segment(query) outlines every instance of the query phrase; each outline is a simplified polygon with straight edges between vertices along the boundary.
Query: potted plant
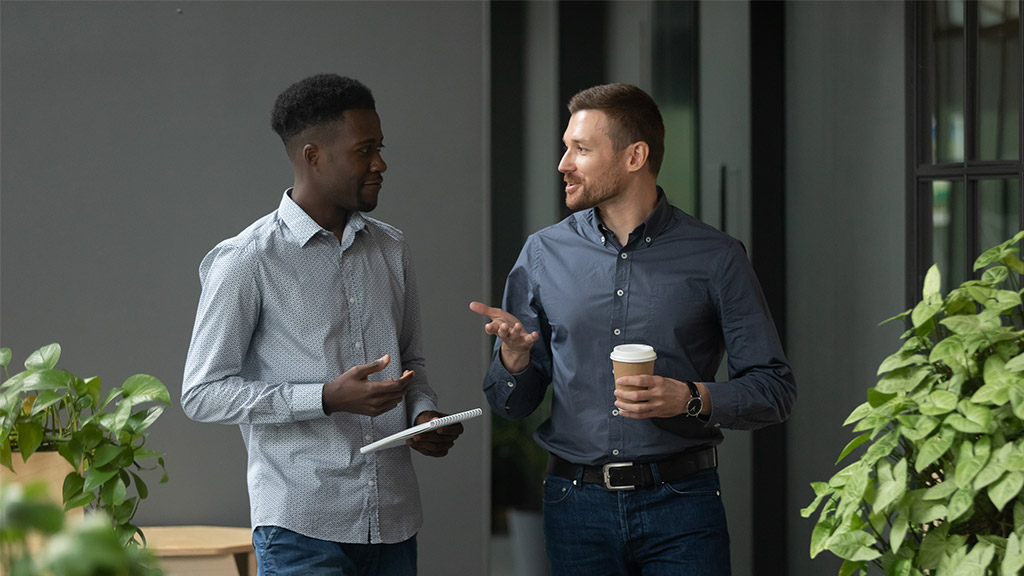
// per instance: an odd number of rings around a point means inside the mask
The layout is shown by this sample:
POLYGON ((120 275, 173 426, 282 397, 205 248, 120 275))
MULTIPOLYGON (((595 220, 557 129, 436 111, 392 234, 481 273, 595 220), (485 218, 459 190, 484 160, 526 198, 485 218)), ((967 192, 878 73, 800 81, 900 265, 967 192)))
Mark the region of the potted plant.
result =
POLYGON ((155 568, 157 560, 154 554, 135 545, 123 546, 113 527, 100 516, 94 515, 74 525, 68 525, 60 507, 47 498, 46 486, 41 483, 23 485, 7 484, 0 486, 0 564, 2 572, 10 576, 91 576, 99 574, 117 574, 131 576, 161 573, 155 568))
POLYGON ((867 401, 856 408, 845 421, 858 435, 842 451, 836 464, 854 453, 860 456, 825 482, 812 483, 816 498, 801 514, 808 517, 821 507, 811 538, 810 556, 826 551, 844 559, 839 575, 867 574, 872 565, 888 576, 1018 575, 1024 567, 1024 312, 1019 281, 1024 268, 1016 247, 1024 235, 1024 231, 980 255, 973 266, 975 271, 985 270, 980 279, 967 281, 943 296, 940 292, 940 273, 935 265, 926 273, 921 302, 893 319, 909 323, 900 349, 880 363, 878 383, 867 391, 867 401))
MULTIPOLYGON (((169 392, 159 380, 149 375, 140 374, 129 377, 121 387, 112 389, 101 399, 101 380, 97 377, 83 379, 56 367, 62 350, 58 344, 51 344, 32 353, 25 362, 25 370, 7 378, 0 386, 0 464, 14 471, 12 454, 18 452, 24 462, 40 451, 57 451, 74 469, 63 478, 62 497, 65 511, 79 507, 102 511, 110 518, 122 545, 135 541, 140 529, 131 523, 140 502, 148 496, 148 486, 135 471, 160 468, 163 472, 160 483, 168 481, 162 455, 145 447, 148 428, 170 403, 169 392)), ((11 349, 1 348, 0 360, 5 376, 12 357, 11 349)))

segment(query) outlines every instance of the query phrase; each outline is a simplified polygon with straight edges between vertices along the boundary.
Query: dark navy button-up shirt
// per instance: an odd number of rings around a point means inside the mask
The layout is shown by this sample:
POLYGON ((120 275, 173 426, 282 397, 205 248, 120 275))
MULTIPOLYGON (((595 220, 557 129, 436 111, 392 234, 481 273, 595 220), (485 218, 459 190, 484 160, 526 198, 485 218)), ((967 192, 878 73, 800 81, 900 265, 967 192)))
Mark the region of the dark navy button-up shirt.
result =
POLYGON ((660 189, 657 205, 646 221, 631 233, 624 248, 590 208, 529 236, 507 280, 503 308, 521 321, 527 332, 538 331, 542 337, 532 347, 530 367, 518 375, 509 374, 500 360, 500 339, 483 386, 492 408, 505 418, 520 419, 532 413, 541 402, 549 385, 554 386, 551 416, 538 429, 534 437, 543 448, 573 463, 592 464, 620 461, 650 461, 682 451, 719 444, 723 439, 720 428, 750 430, 786 420, 796 397, 796 385, 755 274, 740 242, 671 206, 660 189), (714 409, 708 422, 684 417, 683 430, 665 431, 649 419, 638 420, 618 416, 614 403, 614 380, 609 355, 615 345, 630 343, 648 344, 656 349, 655 375, 707 383, 714 409), (725 352, 728 356, 728 381, 713 382, 725 352))

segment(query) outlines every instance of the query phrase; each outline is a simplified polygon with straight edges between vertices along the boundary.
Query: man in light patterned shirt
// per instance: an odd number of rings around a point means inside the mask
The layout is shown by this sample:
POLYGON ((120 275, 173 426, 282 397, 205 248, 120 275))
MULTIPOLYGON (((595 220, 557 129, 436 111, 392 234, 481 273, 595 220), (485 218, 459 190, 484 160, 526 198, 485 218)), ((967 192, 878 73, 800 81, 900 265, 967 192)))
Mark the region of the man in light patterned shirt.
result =
MULTIPOLYGON (((404 446, 360 455, 359 447, 409 427, 441 416, 425 373, 416 282, 402 231, 363 214, 375 209, 386 165, 381 155, 383 136, 372 93, 357 80, 322 73, 295 83, 277 97, 271 124, 283 141, 294 170, 294 186, 285 191, 278 209, 214 248, 199 266, 202 291, 185 369, 181 405, 192 420, 239 425, 248 453, 248 484, 259 575, 412 575, 416 573, 416 533, 422 523, 422 510, 410 450, 404 446)), ((428 456, 444 457, 464 428, 457 423, 410 439, 406 445, 428 456)))

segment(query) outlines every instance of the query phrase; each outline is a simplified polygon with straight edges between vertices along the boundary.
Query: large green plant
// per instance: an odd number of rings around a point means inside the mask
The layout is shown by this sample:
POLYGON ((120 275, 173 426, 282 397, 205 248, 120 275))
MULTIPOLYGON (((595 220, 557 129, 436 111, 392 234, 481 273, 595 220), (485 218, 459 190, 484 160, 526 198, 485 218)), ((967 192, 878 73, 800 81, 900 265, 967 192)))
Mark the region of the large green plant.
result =
POLYGON ((809 518, 824 502, 812 533, 810 553, 813 557, 826 550, 843 559, 840 575, 867 574, 872 564, 889 576, 1018 575, 1024 567, 1024 348, 1024 316, 1019 279, 1024 270, 1016 245, 1024 236, 1024 232, 985 252, 975 262, 974 270, 984 270, 980 280, 967 281, 943 296, 937 266, 927 271, 922 299, 914 308, 892 319, 908 322, 902 347, 881 363, 877 385, 867 391, 867 401, 855 409, 843 425, 854 424, 855 437, 840 454, 838 462, 854 453, 860 456, 825 482, 812 483, 816 498, 801 514, 809 518))
POLYGON ((123 545, 112 526, 100 516, 92 515, 80 522, 66 523, 61 507, 47 500, 46 484, 29 484, 25 485, 11 484, 0 486, 0 565, 7 576, 85 576, 108 575, 140 576, 160 574, 155 554, 134 544, 123 545))
MULTIPOLYGON (((168 481, 162 455, 145 447, 148 429, 170 403, 169 392, 157 378, 142 374, 131 376, 118 388, 113 388, 101 399, 101 380, 97 377, 83 379, 56 367, 61 351, 59 344, 51 344, 32 353, 25 362, 25 370, 10 377, 0 385, 0 463, 13 471, 12 453, 17 451, 25 462, 40 450, 55 450, 76 469, 64 478, 62 494, 65 510, 81 507, 105 512, 111 519, 122 543, 134 542, 139 531, 132 521, 140 501, 148 497, 148 486, 136 472, 143 469, 162 469, 161 483, 168 481)), ((0 362, 6 375, 12 356, 10 349, 0 347, 0 362)))

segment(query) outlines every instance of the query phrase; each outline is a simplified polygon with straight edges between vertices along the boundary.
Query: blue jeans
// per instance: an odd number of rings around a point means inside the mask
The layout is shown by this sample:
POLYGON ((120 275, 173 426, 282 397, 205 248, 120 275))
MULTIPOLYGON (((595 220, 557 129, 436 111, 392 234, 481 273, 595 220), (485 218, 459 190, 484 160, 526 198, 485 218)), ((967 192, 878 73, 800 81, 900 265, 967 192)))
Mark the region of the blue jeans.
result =
POLYGON ((670 576, 726 576, 730 575, 729 539, 717 470, 712 468, 696 472, 675 483, 629 491, 610 491, 598 484, 587 484, 549 475, 545 480, 543 500, 544 526, 547 550, 554 576, 670 576))
POLYGON ((339 543, 315 539, 275 526, 260 526, 253 532, 253 543, 257 558, 259 576, 415 576, 417 564, 416 536, 396 544, 355 544, 339 543))

